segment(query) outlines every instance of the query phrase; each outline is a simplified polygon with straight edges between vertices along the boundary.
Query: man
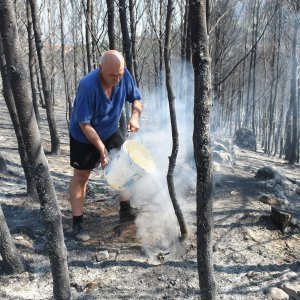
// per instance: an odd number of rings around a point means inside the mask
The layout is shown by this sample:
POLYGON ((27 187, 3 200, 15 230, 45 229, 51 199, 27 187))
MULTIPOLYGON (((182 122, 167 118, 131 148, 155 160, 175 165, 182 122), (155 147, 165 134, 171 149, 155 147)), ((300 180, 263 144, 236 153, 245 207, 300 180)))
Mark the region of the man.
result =
MULTIPOLYGON (((128 131, 136 132, 139 128, 139 119, 142 109, 141 97, 133 79, 126 68, 122 54, 114 50, 109 50, 102 55, 99 68, 92 71, 84 77, 80 81, 70 121, 70 164, 74 169, 74 173, 71 179, 70 186, 70 199, 73 217, 73 230, 74 238, 81 241, 86 241, 90 239, 90 236, 83 226, 83 206, 88 179, 92 170, 100 164, 104 170, 108 162, 108 158, 107 154, 111 149, 120 147, 124 141, 121 133, 118 127, 122 109, 125 100, 132 103, 132 113, 128 125, 128 131)), ((130 205, 128 194, 119 194, 120 206, 119 216, 121 221, 125 221, 134 220, 135 216, 134 210, 130 205)))

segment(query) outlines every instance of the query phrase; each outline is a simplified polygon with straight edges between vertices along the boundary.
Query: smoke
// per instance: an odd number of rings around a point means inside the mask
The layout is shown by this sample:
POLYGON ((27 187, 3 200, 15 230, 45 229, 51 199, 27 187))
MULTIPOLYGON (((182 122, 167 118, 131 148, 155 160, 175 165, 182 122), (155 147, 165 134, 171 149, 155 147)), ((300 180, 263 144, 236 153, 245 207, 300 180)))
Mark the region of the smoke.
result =
MULTIPOLYGON (((169 160, 172 150, 172 134, 168 101, 165 84, 160 88, 156 88, 150 91, 142 91, 144 107, 142 117, 141 130, 133 137, 151 153, 156 165, 156 172, 148 174, 135 184, 132 189, 133 199, 133 204, 139 208, 140 212, 136 220, 137 236, 140 240, 145 251, 149 257, 153 257, 161 252, 169 252, 168 258, 178 258, 183 252, 182 247, 178 241, 180 234, 179 226, 169 194, 166 177, 168 172, 169 160)), ((172 83, 175 100, 177 124, 179 135, 179 148, 174 175, 174 181, 176 197, 184 214, 190 233, 195 230, 190 225, 194 224, 195 214, 195 198, 191 197, 195 190, 196 182, 196 175, 194 166, 192 137, 193 129, 193 73, 191 65, 183 62, 173 66, 172 73, 172 83)))
MULTIPOLYGON (((156 167, 155 172, 145 174, 143 177, 130 186, 131 200, 132 205, 138 208, 139 212, 136 221, 137 237, 140 241, 145 252, 150 258, 154 258, 161 253, 167 254, 166 259, 176 259, 183 255, 184 247, 179 243, 180 229, 169 194, 166 177, 168 172, 169 160, 172 150, 172 134, 168 101, 165 84, 160 88, 156 88, 150 91, 142 91, 144 108, 141 123, 141 128, 139 132, 130 136, 144 146, 154 159, 156 167)), ((195 199, 196 175, 194 166, 192 137, 193 129, 193 72, 190 65, 185 63, 175 65, 172 71, 173 77, 173 90, 175 97, 177 124, 179 135, 179 148, 174 175, 174 181, 176 197, 183 212, 190 234, 195 230, 195 199)), ((118 162, 116 165, 120 167, 122 163, 118 162)))

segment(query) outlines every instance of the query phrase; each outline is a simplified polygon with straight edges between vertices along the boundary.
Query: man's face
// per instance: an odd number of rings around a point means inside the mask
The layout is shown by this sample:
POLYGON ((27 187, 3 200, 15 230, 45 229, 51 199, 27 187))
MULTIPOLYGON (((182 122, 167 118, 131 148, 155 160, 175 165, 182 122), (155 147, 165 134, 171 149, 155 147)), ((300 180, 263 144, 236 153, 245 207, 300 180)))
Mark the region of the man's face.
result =
POLYGON ((112 66, 114 65, 106 66, 101 66, 100 64, 100 66, 102 77, 107 85, 112 87, 118 84, 124 74, 124 67, 120 66, 112 66))

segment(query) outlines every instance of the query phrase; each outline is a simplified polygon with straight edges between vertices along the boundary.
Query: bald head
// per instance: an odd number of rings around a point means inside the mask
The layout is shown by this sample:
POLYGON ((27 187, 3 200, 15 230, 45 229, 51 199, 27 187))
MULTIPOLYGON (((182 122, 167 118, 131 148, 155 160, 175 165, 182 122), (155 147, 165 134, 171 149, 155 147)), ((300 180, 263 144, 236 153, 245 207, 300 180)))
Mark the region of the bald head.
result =
POLYGON ((103 68, 103 66, 114 67, 123 67, 124 69, 124 58, 121 53, 115 50, 109 50, 105 52, 104 53, 101 57, 100 62, 100 64, 103 68))
POLYGON ((109 50, 105 52, 104 53, 100 60, 101 80, 104 81, 103 83, 109 86, 112 86, 117 85, 124 73, 124 69, 125 63, 124 58, 121 53, 115 50, 109 50))

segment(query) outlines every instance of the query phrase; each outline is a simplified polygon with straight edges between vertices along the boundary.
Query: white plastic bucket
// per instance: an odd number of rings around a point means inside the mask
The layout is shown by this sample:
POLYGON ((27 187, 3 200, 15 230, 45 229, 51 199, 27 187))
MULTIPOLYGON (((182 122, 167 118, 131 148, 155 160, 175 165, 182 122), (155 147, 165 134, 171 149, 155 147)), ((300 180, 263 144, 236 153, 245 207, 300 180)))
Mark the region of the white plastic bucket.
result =
POLYGON ((151 156, 145 148, 135 140, 126 140, 122 146, 119 152, 115 154, 106 167, 104 171, 104 175, 106 179, 110 186, 117 190, 128 190, 139 180, 147 173, 153 173, 155 170, 155 165, 154 161, 151 156))

